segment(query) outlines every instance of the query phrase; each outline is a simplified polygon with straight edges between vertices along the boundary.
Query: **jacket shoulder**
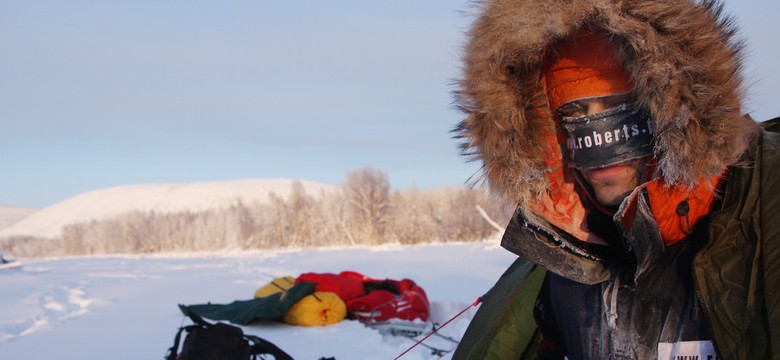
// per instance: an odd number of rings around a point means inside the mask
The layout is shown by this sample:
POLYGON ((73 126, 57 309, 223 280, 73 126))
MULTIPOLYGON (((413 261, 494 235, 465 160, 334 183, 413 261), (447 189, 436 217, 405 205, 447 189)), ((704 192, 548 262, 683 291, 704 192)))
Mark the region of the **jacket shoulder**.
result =
POLYGON ((763 129, 769 132, 776 132, 774 133, 780 132, 780 116, 772 119, 768 120, 765 121, 760 124, 763 129))

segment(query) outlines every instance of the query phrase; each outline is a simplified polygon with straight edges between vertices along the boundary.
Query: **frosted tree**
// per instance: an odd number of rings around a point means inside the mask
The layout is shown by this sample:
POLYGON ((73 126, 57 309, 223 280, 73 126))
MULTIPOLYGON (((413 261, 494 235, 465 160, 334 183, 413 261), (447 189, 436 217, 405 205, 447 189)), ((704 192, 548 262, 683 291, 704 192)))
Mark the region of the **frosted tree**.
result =
POLYGON ((389 182, 385 173, 368 167, 354 172, 349 172, 343 188, 345 199, 349 207, 352 222, 350 228, 356 230, 352 233, 362 236, 370 243, 381 243, 384 239, 387 222, 387 213, 389 209, 389 182))

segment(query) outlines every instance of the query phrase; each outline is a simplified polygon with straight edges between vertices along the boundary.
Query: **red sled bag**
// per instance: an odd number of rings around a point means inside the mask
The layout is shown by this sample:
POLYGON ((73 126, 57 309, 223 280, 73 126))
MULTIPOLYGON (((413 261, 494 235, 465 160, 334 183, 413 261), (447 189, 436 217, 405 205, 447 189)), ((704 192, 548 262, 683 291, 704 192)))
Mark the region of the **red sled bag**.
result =
POLYGON ((429 302, 423 289, 415 284, 412 280, 404 279, 400 281, 392 280, 371 280, 363 282, 368 294, 346 302, 349 313, 359 321, 366 323, 384 322, 393 319, 412 321, 418 319, 426 323, 429 316, 429 302))
POLYGON ((308 282, 316 284, 316 291, 336 293, 345 302, 364 294, 363 282, 355 277, 339 275, 328 273, 305 273, 300 275, 296 278, 295 283, 308 282))

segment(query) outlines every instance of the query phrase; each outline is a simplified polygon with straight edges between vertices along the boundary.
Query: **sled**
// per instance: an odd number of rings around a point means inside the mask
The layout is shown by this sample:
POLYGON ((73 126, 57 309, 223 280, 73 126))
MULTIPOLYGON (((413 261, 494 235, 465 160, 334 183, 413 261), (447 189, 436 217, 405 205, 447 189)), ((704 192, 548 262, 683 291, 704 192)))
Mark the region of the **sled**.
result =
POLYGON ((3 270, 15 268, 22 266, 22 262, 21 262, 17 260, 11 255, 7 253, 0 253, 0 270, 3 270))
POLYGON ((425 332, 427 324, 420 321, 411 321, 396 319, 390 319, 390 320, 378 322, 369 322, 365 324, 372 329, 378 330, 380 334, 385 335, 413 337, 417 336, 425 332))

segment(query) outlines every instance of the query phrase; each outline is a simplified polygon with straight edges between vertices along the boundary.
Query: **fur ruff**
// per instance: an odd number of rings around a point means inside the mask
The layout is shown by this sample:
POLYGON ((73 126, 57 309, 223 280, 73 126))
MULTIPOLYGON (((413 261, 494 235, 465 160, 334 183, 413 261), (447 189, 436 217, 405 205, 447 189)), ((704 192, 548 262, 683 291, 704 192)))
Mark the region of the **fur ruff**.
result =
POLYGON ((550 188, 548 155, 560 151, 544 137, 555 128, 548 106, 540 71, 542 61, 551 45, 586 26, 602 29, 613 39, 619 62, 630 75, 636 89, 637 104, 648 108, 655 123, 657 137, 654 151, 658 160, 656 171, 670 185, 694 186, 703 180, 718 175, 728 166, 736 164, 757 130, 757 124, 739 112, 744 91, 741 72, 743 44, 736 39, 736 30, 731 19, 722 15, 722 5, 718 1, 660 0, 496 0, 479 2, 480 13, 469 32, 469 40, 465 48, 463 77, 458 84, 456 103, 467 116, 455 129, 464 154, 482 162, 483 174, 493 190, 522 205, 528 204, 550 188))

